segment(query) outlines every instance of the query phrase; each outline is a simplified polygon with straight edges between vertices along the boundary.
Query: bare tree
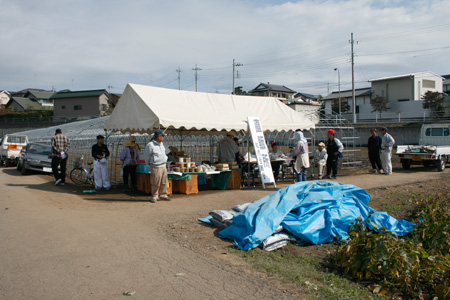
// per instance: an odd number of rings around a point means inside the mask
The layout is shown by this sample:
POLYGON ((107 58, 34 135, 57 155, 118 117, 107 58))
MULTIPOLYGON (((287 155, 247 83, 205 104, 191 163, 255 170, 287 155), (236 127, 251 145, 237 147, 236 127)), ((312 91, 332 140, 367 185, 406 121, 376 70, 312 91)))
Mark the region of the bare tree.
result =
POLYGON ((426 109, 430 109, 433 116, 438 116, 436 115, 442 114, 444 101, 445 100, 441 93, 437 92, 428 91, 421 97, 423 101, 423 108, 426 109))
POLYGON ((370 103, 372 107, 372 111, 370 112, 380 112, 380 119, 381 117, 381 113, 390 109, 387 105, 390 102, 387 99, 378 95, 376 95, 376 97, 370 100, 370 103))
MULTIPOLYGON (((345 113, 349 111, 350 111, 350 105, 349 105, 347 100, 345 100, 345 102, 343 98, 341 98, 341 113, 345 113)), ((332 111, 336 113, 337 114, 339 114, 339 100, 337 99, 333 101, 332 106, 332 111)))

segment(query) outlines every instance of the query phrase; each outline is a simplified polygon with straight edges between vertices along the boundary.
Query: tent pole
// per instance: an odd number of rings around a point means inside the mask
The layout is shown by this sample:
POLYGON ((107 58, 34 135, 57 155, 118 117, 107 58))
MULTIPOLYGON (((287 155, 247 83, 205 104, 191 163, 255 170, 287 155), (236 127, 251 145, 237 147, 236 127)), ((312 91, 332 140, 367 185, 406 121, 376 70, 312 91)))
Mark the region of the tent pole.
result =
POLYGON ((250 148, 249 145, 249 133, 250 131, 248 130, 246 135, 247 137, 247 146, 248 162, 247 171, 249 176, 248 177, 248 188, 250 188, 250 164, 251 156, 249 148, 250 148))
POLYGON ((213 164, 213 157, 212 142, 212 137, 210 134, 209 138, 210 146, 210 160, 208 160, 212 163, 210 164, 213 164))

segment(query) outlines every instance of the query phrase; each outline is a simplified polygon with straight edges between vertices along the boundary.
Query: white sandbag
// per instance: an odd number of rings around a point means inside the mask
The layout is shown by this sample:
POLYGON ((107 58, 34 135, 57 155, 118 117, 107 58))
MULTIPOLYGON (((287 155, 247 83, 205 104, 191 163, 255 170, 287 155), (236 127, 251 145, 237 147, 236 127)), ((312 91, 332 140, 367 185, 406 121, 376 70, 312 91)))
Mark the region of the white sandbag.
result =
POLYGON ((263 250, 268 251, 272 251, 276 249, 278 249, 285 246, 290 242, 287 241, 282 241, 278 242, 269 246, 268 246, 264 248, 263 246, 263 250))
POLYGON ((240 204, 233 207, 232 209, 237 212, 241 212, 245 210, 251 203, 242 203, 244 204, 240 204))
POLYGON ((286 241, 289 242, 290 240, 290 239, 289 235, 282 233, 278 233, 272 235, 265 240, 263 242, 261 245, 263 249, 264 249, 269 246, 282 241, 286 241))
POLYGON ((284 230, 283 226, 281 225, 280 224, 274 232, 274 234, 279 233, 284 230))
POLYGON ((214 218, 221 222, 223 222, 226 220, 232 220, 232 219, 235 214, 236 213, 232 210, 214 210, 209 213, 213 218, 214 218))

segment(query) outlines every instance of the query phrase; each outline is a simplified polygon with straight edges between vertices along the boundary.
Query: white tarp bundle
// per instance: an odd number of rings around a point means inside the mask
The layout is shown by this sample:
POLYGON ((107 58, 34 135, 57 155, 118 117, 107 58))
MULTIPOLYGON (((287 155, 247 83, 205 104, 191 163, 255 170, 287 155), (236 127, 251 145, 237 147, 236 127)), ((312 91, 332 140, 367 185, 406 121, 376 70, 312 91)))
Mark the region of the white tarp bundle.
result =
POLYGON ((313 128, 315 124, 302 113, 293 110, 275 98, 270 97, 243 96, 206 93, 168 89, 135 84, 128 84, 121 98, 105 126, 107 130, 135 133, 151 133, 157 128, 165 129, 167 133, 177 134, 181 133, 198 134, 218 133, 222 131, 233 131, 238 132, 247 130, 247 119, 250 115, 259 117, 265 131, 284 131, 313 128))

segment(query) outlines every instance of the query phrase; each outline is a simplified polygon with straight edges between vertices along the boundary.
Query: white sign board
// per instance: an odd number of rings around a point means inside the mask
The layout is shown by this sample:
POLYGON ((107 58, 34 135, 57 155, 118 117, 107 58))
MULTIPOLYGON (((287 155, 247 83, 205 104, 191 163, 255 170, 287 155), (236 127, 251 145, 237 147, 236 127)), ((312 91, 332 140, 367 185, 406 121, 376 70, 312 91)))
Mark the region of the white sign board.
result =
POLYGON ((265 189, 265 183, 275 183, 269 155, 269 151, 266 143, 262 127, 259 117, 248 117, 248 122, 252 138, 253 144, 257 159, 258 165, 263 186, 265 189))

